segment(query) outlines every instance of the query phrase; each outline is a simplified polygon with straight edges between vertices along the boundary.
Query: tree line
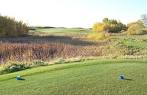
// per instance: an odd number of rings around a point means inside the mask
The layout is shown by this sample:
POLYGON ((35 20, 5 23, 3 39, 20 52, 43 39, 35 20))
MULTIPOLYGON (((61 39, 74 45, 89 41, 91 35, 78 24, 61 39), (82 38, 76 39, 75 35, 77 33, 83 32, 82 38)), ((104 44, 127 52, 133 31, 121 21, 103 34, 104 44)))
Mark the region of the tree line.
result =
POLYGON ((0 36, 22 36, 27 34, 28 32, 28 28, 27 24, 26 24, 21 21, 17 21, 13 18, 11 18, 7 16, 0 16, 0 36))
POLYGON ((141 16, 143 17, 135 22, 132 22, 126 25, 121 22, 114 19, 105 18, 101 21, 103 22, 98 22, 93 25, 92 30, 93 33, 88 36, 91 38, 102 39, 107 38, 105 37, 109 35, 107 34, 116 33, 120 33, 128 35, 139 35, 146 34, 147 32, 147 16, 141 16))
MULTIPOLYGON (((93 33, 92 35, 93 35, 97 38, 105 38, 107 34, 112 33, 123 33, 129 35, 134 35, 143 34, 147 33, 147 15, 142 15, 140 20, 139 20, 135 22, 130 23, 126 25, 119 21, 114 19, 105 18, 101 21, 103 22, 98 22, 93 25, 92 29, 93 33)), ((29 27, 24 22, 20 21, 16 21, 15 18, 11 18, 7 16, 1 16, 0 14, 0 36, 22 36, 27 34, 29 30, 29 27)))

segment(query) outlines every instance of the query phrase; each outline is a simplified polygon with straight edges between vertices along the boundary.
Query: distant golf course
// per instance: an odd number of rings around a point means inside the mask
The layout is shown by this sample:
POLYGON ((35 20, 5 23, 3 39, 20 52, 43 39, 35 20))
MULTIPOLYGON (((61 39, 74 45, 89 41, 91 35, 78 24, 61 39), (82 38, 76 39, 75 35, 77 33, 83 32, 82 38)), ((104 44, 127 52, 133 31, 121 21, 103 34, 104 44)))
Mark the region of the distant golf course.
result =
POLYGON ((62 27, 54 28, 39 28, 35 27, 35 29, 34 27, 32 31, 29 32, 33 34, 33 35, 37 34, 35 35, 48 35, 63 36, 76 36, 74 35, 78 36, 76 35, 82 35, 90 33, 92 31, 90 29, 82 28, 66 28, 62 27))
POLYGON ((28 69, 23 71, 2 75, 0 77, 0 95, 147 95, 147 90, 146 92, 147 84, 147 68, 146 70, 147 65, 146 60, 138 60, 116 59, 118 60, 112 59, 107 59, 107 60, 100 59, 98 60, 91 60, 79 62, 75 62, 68 64, 60 64, 45 66, 40 67, 31 69, 28 69), (18 75, 19 75, 25 79, 26 80, 17 80, 14 78, 18 75), (125 76, 126 80, 120 80, 119 76, 122 74, 125 76))

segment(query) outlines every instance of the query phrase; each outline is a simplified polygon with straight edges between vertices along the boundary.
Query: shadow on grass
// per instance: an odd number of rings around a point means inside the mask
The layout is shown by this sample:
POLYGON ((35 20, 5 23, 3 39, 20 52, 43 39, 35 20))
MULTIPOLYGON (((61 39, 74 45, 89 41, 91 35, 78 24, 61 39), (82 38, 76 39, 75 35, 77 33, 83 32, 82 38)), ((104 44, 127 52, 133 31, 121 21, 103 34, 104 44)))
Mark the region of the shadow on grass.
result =
POLYGON ((126 78, 125 80, 129 81, 133 81, 133 79, 126 78))
POLYGON ((21 80, 17 80, 20 81, 25 81, 27 79, 19 79, 21 80))
MULTIPOLYGON (((77 38, 73 38, 68 36, 36 36, 26 35, 28 36, 16 37, 2 37, 0 38, 0 42, 15 43, 60 43, 74 45, 84 46, 91 45, 95 45, 96 43, 97 42, 85 41, 77 38)), ((106 44, 103 42, 101 43, 98 44, 101 45, 106 44)))

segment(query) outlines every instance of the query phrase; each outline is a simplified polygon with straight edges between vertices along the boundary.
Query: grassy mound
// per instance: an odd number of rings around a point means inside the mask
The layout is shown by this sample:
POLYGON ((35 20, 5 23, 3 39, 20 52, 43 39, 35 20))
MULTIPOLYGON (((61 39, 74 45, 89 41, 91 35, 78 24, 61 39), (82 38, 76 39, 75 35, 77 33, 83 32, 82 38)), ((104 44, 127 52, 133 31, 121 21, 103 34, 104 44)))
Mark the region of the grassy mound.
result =
POLYGON ((74 63, 70 64, 61 64, 49 66, 35 68, 31 69, 27 69, 27 70, 9 74, 3 75, 0 76, 0 94, 3 95, 145 95, 147 94, 146 90, 147 84, 147 77, 146 60, 143 61, 139 60, 90 60, 92 61, 87 61, 74 63), (22 81, 18 81, 14 78, 18 75, 23 76, 26 80, 22 81), (120 80, 119 77, 120 74, 124 74, 126 76, 127 80, 120 80))

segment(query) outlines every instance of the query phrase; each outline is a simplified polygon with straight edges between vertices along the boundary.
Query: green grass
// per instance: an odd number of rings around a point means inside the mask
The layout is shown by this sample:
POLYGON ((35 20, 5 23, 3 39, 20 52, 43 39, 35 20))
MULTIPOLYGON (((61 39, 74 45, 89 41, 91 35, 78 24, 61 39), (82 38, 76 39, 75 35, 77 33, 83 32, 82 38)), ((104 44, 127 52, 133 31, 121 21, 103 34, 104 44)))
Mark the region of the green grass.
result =
POLYGON ((117 47, 119 51, 119 48, 121 51, 123 47, 124 51, 120 53, 124 54, 123 53, 125 50, 125 55, 139 56, 137 55, 144 57, 147 55, 147 35, 141 35, 129 36, 123 35, 125 36, 112 36, 111 39, 113 43, 111 46, 113 46, 113 45, 117 47))
POLYGON ((147 84, 147 77, 146 60, 142 61, 143 60, 92 60, 88 61, 80 62, 69 64, 61 64, 42 67, 34 68, 19 72, 3 75, 0 76, 0 95, 147 95, 147 90, 146 92, 147 84), (16 81, 14 77, 17 75, 21 75, 27 80, 21 81, 16 81), (119 80, 119 75, 121 74, 125 74, 127 78, 132 80, 119 80))
POLYGON ((129 47, 133 47, 137 48, 146 49, 147 47, 146 48, 147 44, 147 41, 145 41, 138 39, 126 38, 128 39, 124 39, 122 40, 123 44, 129 47))
POLYGON ((83 35, 88 33, 91 31, 89 29, 79 28, 36 28, 36 30, 32 33, 38 33, 42 34, 43 33, 46 35, 63 35, 61 36, 65 35, 64 36, 68 35, 72 35, 70 34, 75 35, 83 35))

